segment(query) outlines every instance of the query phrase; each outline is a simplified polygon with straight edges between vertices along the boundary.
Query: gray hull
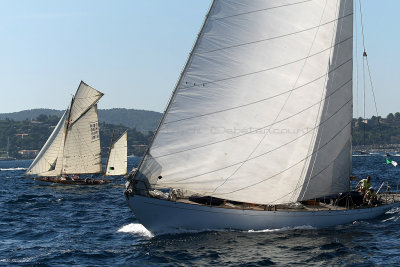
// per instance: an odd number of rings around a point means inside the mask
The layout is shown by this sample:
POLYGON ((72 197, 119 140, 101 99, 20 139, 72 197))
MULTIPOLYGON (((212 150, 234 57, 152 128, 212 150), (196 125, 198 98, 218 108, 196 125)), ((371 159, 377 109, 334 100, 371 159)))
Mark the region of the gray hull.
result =
POLYGON ((222 229, 247 230, 253 230, 276 229, 287 227, 309 226, 319 228, 328 227, 341 224, 345 224, 360 220, 372 219, 399 205, 400 203, 395 203, 376 207, 357 209, 341 210, 319 211, 269 211, 232 209, 190 204, 152 198, 135 195, 127 198, 128 205, 132 210, 139 221, 150 231, 154 234, 188 231, 215 230, 222 229))

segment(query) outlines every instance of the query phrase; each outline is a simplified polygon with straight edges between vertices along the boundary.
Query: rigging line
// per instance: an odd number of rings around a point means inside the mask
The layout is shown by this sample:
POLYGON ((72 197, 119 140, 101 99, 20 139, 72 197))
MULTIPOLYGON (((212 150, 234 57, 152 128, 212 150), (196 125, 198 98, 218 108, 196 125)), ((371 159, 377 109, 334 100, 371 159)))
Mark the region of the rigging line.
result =
POLYGON ((355 24, 354 22, 355 28, 355 46, 356 64, 356 102, 356 116, 358 119, 359 115, 359 75, 358 56, 358 36, 357 19, 357 15, 356 8, 355 6, 354 13, 354 18, 355 24))
POLYGON ((365 40, 364 35, 365 37, 364 33, 363 18, 362 11, 361 0, 359 0, 359 4, 360 16, 361 27, 362 35, 362 42, 364 50, 365 53, 365 40))
MULTIPOLYGON (((265 152, 250 159, 247 161, 255 159, 275 151, 289 144, 294 142, 303 137, 309 133, 315 130, 315 128, 313 128, 299 136, 292 140, 275 148, 265 152)), ((244 161, 241 161, 221 168, 204 173, 198 174, 193 176, 178 180, 172 182, 179 182, 192 179, 201 176, 219 171, 225 169, 229 168, 242 163, 244 161)), ((320 126, 326 122, 331 118, 341 111, 346 105, 352 101, 352 98, 351 98, 327 119, 319 124, 316 128, 320 126)))
POLYGON ((375 109, 377 117, 379 130, 381 139, 382 142, 384 140, 383 137, 380 121, 378 112, 376 100, 372 80, 370 69, 368 61, 368 57, 366 55, 366 60, 368 71, 370 82, 372 93, 374 101, 375 109))
MULTIPOLYGON (((362 34, 362 38, 363 50, 364 50, 363 55, 363 115, 364 121, 366 118, 366 90, 365 71, 365 54, 366 56, 365 46, 364 29, 363 24, 362 13, 361 0, 359 0, 360 17, 362 34)), ((365 148, 366 130, 366 124, 367 123, 363 122, 363 145, 365 148)))
POLYGON ((314 1, 312 0, 306 0, 304 1, 292 3, 287 4, 279 6, 270 7, 262 9, 260 9, 252 11, 240 13, 233 15, 222 17, 218 18, 210 19, 211 21, 218 20, 222 20, 228 18, 244 15, 260 12, 267 11, 274 9, 291 6, 299 4, 303 4, 304 3, 314 1))
MULTIPOLYGON (((230 140, 235 139, 239 137, 254 133, 269 127, 287 120, 296 116, 313 107, 319 104, 320 102, 320 101, 308 107, 294 114, 275 122, 265 126, 249 131, 245 133, 221 140, 211 143, 183 150, 170 153, 158 156, 153 157, 153 159, 156 159, 172 155, 189 151, 201 148, 224 142, 230 140)), ((352 81, 352 78, 347 81, 339 87, 329 95, 321 101, 325 101, 328 98, 330 97, 341 89, 345 87, 346 85, 352 81)))
MULTIPOLYGON (((323 133, 326 127, 322 127, 313 133, 313 137, 310 142, 309 147, 309 151, 311 151, 313 145, 317 145, 317 149, 321 142, 323 133), (317 139, 319 135, 319 141, 317 139), (314 138, 315 135, 315 140, 314 138)), ((337 21, 336 25, 333 29, 331 43, 335 42, 335 38, 341 38, 344 23, 340 23, 337 21), (333 34, 338 31, 339 30, 339 34, 333 34), (340 29, 338 29, 340 24, 340 29)), ((335 51, 336 55, 331 49, 329 58, 333 57, 333 66, 337 63, 339 51, 335 51)), ((341 1, 337 1, 335 16, 340 15, 341 1)), ((325 117, 328 112, 330 104, 330 98, 326 102, 326 109, 324 105, 325 113, 325 117)), ((316 165, 317 155, 311 165, 311 173, 314 171, 315 163, 316 165)), ((310 181, 308 180, 304 190, 303 197, 308 189, 309 183, 310 181)), ((347 0, 345 0, 343 11, 343 14, 346 10, 346 6, 347 0)), ((321 110, 322 101, 318 109, 318 118, 321 110)), ((305 161, 302 172, 303 176, 306 166, 306 162, 305 161)), ((330 79, 334 80, 336 72, 335 71, 330 79)), ((324 90, 321 95, 321 100, 323 97, 324 90)), ((317 124, 317 118, 314 124, 317 124)), ((327 92, 330 88, 326 88, 327 92)), ((306 178, 305 174, 303 182, 306 178)), ((327 67, 329 70, 329 63, 327 67)), ((328 86, 328 83, 325 84, 328 86)), ((332 86, 329 87, 332 88, 332 86)))
POLYGON ((248 106, 255 104, 275 98, 291 92, 302 88, 303 87, 313 83, 335 71, 346 64, 350 61, 352 60, 352 58, 337 66, 333 69, 327 72, 313 80, 310 81, 291 90, 286 91, 273 96, 272 96, 265 98, 252 102, 237 106, 221 110, 219 110, 203 114, 190 117, 184 118, 177 120, 165 122, 164 125, 182 121, 187 120, 193 119, 206 116, 220 113, 240 108, 248 106))
MULTIPOLYGON (((363 57, 365 58, 365 61, 367 65, 369 77, 370 84, 373 97, 376 114, 377 117, 379 130, 381 141, 383 141, 383 136, 380 121, 377 106, 372 80, 371 73, 368 60, 368 57, 366 53, 365 40, 363 21, 362 13, 361 0, 359 0, 360 12, 360 16, 362 31, 362 36, 364 53, 363 57)), ((365 117, 365 98, 364 100, 364 119, 365 117)), ((364 125, 364 137, 365 135, 365 123, 364 125)), ((364 91, 365 89, 365 81, 364 82, 364 91)), ((364 146, 365 144, 365 136, 364 138, 364 146)), ((364 78, 365 80, 365 75, 364 74, 364 78)))
MULTIPOLYGON (((227 177, 225 179, 220 185, 215 188, 213 192, 215 192, 222 186, 240 170, 251 156, 253 155, 267 136, 268 130, 252 150, 245 161, 240 165, 227 177)), ((292 94, 293 93, 300 78, 308 61, 307 62, 308 58, 304 61, 291 90, 287 96, 284 102, 276 116, 273 122, 274 123, 277 121, 281 113, 286 106, 292 94)), ((311 51, 314 46, 316 38, 319 32, 320 27, 318 27, 316 32, 315 33, 307 54, 309 56, 311 53, 311 51)), ((327 0, 325 0, 325 5, 320 18, 319 25, 321 24, 325 11, 327 3, 327 0)), ((267 129, 269 130, 273 127, 272 126, 267 129)), ((331 45, 332 47, 332 42, 331 45)))
MULTIPOLYGON (((365 70, 365 59, 363 56, 363 115, 364 121, 366 118, 366 93, 365 70)), ((366 134, 366 122, 363 121, 363 146, 365 146, 366 134)))
POLYGON ((194 55, 202 55, 204 54, 216 52, 221 50, 225 50, 229 49, 248 45, 253 44, 260 43, 273 40, 278 39, 305 32, 315 29, 316 29, 329 24, 353 15, 353 12, 342 17, 323 23, 319 25, 315 26, 309 28, 294 32, 281 35, 268 38, 249 42, 230 46, 225 47, 217 49, 207 51, 203 52, 194 53, 194 55))
MULTIPOLYGON (((252 72, 230 77, 212 81, 206 82, 203 84, 214 84, 220 82, 231 80, 244 77, 269 71, 273 70, 290 65, 296 63, 300 62, 304 60, 308 59, 328 51, 334 47, 339 45, 349 40, 352 40, 352 35, 341 42, 334 44, 334 46, 329 47, 319 51, 306 57, 298 59, 294 61, 288 62, 280 65, 257 71, 252 72)), ((200 87, 203 83, 199 83, 201 84, 186 86, 178 89, 183 90, 196 87, 200 87)))
POLYGON ((333 140, 345 129, 346 129, 349 124, 351 125, 352 120, 351 120, 342 128, 329 140, 322 146, 321 146, 319 150, 314 151, 313 153, 308 155, 304 158, 298 162, 285 169, 280 172, 268 177, 268 178, 262 180, 247 186, 234 190, 229 192, 217 194, 220 195, 231 194, 254 186, 260 184, 277 176, 283 173, 299 164, 321 150, 326 146, 333 140))

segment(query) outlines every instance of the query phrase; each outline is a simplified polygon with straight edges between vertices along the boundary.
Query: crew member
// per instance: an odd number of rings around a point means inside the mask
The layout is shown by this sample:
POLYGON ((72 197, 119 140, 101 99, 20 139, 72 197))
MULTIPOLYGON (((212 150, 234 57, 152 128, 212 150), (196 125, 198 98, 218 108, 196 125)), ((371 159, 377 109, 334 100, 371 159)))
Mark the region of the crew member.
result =
POLYGON ((370 182, 371 177, 369 176, 366 177, 368 178, 360 180, 356 186, 355 188, 359 190, 358 191, 364 194, 368 191, 371 186, 372 186, 370 182))
POLYGON ((363 201, 364 204, 373 205, 377 203, 377 195, 373 187, 370 187, 369 189, 364 196, 363 201))

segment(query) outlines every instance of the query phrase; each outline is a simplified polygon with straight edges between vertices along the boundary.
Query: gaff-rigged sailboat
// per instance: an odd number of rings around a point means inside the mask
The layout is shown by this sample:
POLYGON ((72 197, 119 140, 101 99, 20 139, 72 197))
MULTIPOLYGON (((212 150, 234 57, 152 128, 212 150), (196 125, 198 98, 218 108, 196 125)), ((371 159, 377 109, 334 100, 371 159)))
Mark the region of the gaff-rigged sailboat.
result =
POLYGON ((102 172, 102 166, 100 148, 100 140, 98 118, 97 103, 104 94, 81 82, 74 97, 72 99, 70 106, 64 113, 51 135, 27 171, 25 175, 36 175, 35 180, 57 183, 68 184, 102 184, 110 181, 102 179, 80 178, 80 175, 98 174, 102 172))
POLYGON ((338 194, 348 191, 352 169, 351 149, 353 45, 353 0, 276 1, 260 0, 227 1, 214 0, 195 44, 151 144, 138 169, 129 176, 125 194, 130 207, 146 228, 155 233, 180 230, 223 229, 255 230, 308 225, 315 227, 324 227, 376 217, 399 204, 397 194, 380 194, 381 204, 374 206, 361 206, 352 202, 349 194, 343 194, 345 205, 333 205, 342 201, 338 194))

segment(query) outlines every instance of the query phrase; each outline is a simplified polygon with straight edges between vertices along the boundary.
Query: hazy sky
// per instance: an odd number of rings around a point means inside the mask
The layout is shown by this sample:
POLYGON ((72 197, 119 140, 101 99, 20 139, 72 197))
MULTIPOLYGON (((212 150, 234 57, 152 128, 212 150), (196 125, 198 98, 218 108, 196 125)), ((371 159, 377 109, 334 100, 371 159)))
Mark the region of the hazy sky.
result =
MULTIPOLYGON (((81 80, 106 94, 98 106, 103 109, 119 107, 163 111, 186 60, 212 0, 148 0, 144 1, 132 0, 84 0, 47 0, 0 0, 0 82, 1 98, 0 113, 12 112, 35 108, 65 109, 81 80)), ((400 82, 400 39, 399 20, 400 0, 362 0, 367 51, 378 105, 379 115, 400 111, 400 91, 397 87, 400 82)), ((374 113, 373 101, 368 87, 367 100, 367 117, 374 113)), ((354 86, 354 116, 357 116, 357 90, 354 86)), ((360 86, 359 99, 359 116, 363 105, 360 86)))

